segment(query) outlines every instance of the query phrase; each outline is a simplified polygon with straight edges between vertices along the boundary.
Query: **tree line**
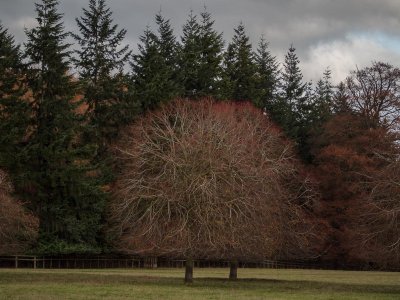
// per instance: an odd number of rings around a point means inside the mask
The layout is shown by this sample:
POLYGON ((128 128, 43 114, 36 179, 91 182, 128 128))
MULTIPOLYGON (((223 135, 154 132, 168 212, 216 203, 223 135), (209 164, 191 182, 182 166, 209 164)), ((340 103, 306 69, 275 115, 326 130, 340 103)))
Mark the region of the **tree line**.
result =
POLYGON ((235 260, 248 256, 305 257, 305 253, 340 264, 356 262, 384 265, 400 263, 398 143, 398 127, 400 104, 400 69, 387 63, 373 62, 371 66, 353 71, 337 86, 333 85, 328 68, 315 85, 304 80, 294 45, 290 46, 282 65, 270 51, 263 36, 254 50, 242 22, 235 28, 232 40, 225 46, 222 34, 216 31, 211 14, 206 10, 197 15, 191 11, 178 39, 169 21, 159 12, 155 17, 156 30, 146 27, 135 54, 123 43, 127 31, 116 24, 105 0, 91 0, 76 21, 78 30, 71 34, 65 31, 57 0, 43 0, 35 4, 37 26, 26 30, 27 39, 22 49, 4 26, 0 24, 0 168, 8 173, 6 182, 12 182, 12 188, 0 188, 0 222, 4 222, 0 236, 2 245, 13 245, 8 251, 30 251, 43 254, 94 253, 151 249, 152 254, 182 255, 193 260, 201 254, 235 260), (165 188, 164 197, 157 197, 160 188, 165 188), (66 43, 69 36, 73 36, 74 45, 66 43), (233 234, 229 237, 222 235, 227 231, 233 234), (197 240, 193 240, 193 232, 197 232, 197 240), (223 200, 230 199, 228 207, 223 200), (300 241, 294 246, 288 242, 300 241), (158 201, 141 201, 146 198, 158 201))

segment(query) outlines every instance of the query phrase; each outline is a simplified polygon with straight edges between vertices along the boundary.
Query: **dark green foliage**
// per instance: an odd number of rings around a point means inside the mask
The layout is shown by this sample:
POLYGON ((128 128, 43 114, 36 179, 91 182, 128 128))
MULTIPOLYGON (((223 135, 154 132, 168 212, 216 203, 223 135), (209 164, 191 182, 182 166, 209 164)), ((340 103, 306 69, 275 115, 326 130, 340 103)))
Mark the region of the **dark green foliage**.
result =
POLYGON ((318 81, 315 89, 314 96, 312 111, 313 127, 319 127, 329 119, 332 114, 332 110, 334 94, 333 86, 331 82, 331 71, 328 69, 326 69, 323 74, 323 78, 318 81))
POLYGON ((119 30, 118 25, 113 24, 112 13, 106 5, 105 0, 90 0, 88 9, 83 8, 83 16, 76 19, 80 34, 72 34, 75 40, 79 43, 80 49, 76 50, 77 57, 74 61, 79 73, 83 86, 84 102, 88 104, 87 116, 94 129, 92 133, 96 135, 99 140, 109 139, 113 137, 117 134, 119 126, 124 124, 131 120, 135 112, 131 97, 127 93, 127 83, 126 78, 123 73, 123 67, 128 60, 131 54, 127 46, 120 48, 126 34, 126 29, 119 30))
POLYGON ((303 98, 306 88, 306 84, 302 82, 303 78, 302 73, 299 67, 300 61, 295 52, 296 49, 291 45, 285 57, 284 68, 282 74, 282 97, 284 97, 288 103, 292 104, 296 107, 297 103, 303 98))
POLYGON ((155 108, 161 102, 169 100, 169 96, 166 96, 166 92, 173 84, 171 81, 166 62, 161 55, 159 50, 157 36, 148 28, 146 28, 145 32, 140 38, 141 44, 138 44, 139 54, 133 56, 132 68, 133 72, 133 83, 136 96, 141 105, 141 109, 144 111, 155 108))
POLYGON ((337 85, 336 90, 334 93, 332 101, 333 101, 332 105, 332 109, 334 114, 349 114, 353 113, 348 100, 349 98, 347 91, 346 86, 344 82, 340 82, 338 86, 337 85))
POLYGON ((133 56, 133 60, 131 64, 133 73, 133 84, 135 95, 141 106, 142 111, 155 108, 159 103, 167 101, 177 97, 180 93, 180 86, 178 78, 177 55, 177 50, 178 46, 169 21, 170 20, 166 20, 160 13, 156 15, 156 23, 158 26, 158 36, 148 28, 140 38, 141 44, 138 45, 139 53, 133 56))
POLYGON ((64 31, 61 14, 57 12, 58 0, 43 0, 36 7, 38 26, 26 32, 28 39, 26 45, 26 54, 29 60, 28 78, 32 96, 29 102, 31 106, 31 116, 26 145, 22 150, 24 157, 24 172, 19 174, 16 187, 23 199, 27 201, 40 219, 38 250, 48 254, 71 252, 97 252, 100 227, 100 220, 104 204, 104 194, 101 190, 95 174, 89 173, 94 170, 90 163, 96 152, 96 147, 82 142, 80 133, 84 131, 81 117, 75 113, 78 103, 74 99, 78 88, 69 74, 69 45, 64 42, 67 36, 64 31))
POLYGON ((211 18, 211 14, 204 10, 200 15, 201 19, 200 26, 200 45, 201 47, 199 64, 198 69, 198 78, 197 96, 212 96, 216 97, 220 88, 220 79, 222 70, 221 65, 223 54, 222 52, 223 48, 223 44, 222 33, 217 33, 213 28, 214 22, 211 18))
POLYGON ((284 67, 281 75, 280 86, 280 90, 278 95, 273 102, 268 105, 267 109, 270 113, 272 118, 282 127, 286 134, 293 138, 297 138, 298 132, 299 121, 301 121, 301 117, 304 113, 305 105, 305 98, 307 85, 301 81, 303 77, 300 69, 298 65, 300 62, 295 52, 295 48, 292 45, 285 57, 284 67))
POLYGON ((224 59, 223 84, 221 98, 230 99, 238 101, 254 100, 255 96, 256 76, 255 78, 256 69, 251 45, 249 41, 249 37, 246 34, 244 25, 241 23, 234 29, 235 33, 232 41, 228 46, 224 59))
POLYGON ((159 52, 164 60, 167 85, 164 88, 164 96, 168 101, 178 96, 182 91, 182 85, 179 81, 179 70, 178 59, 179 45, 177 41, 170 23, 170 20, 166 19, 159 12, 156 16, 156 24, 158 27, 158 40, 157 38, 159 52))
POLYGON ((213 28, 214 22, 211 18, 211 14, 204 10, 200 15, 200 21, 198 21, 197 16, 191 12, 188 19, 183 27, 182 44, 179 58, 181 70, 181 77, 184 88, 183 96, 187 97, 196 98, 207 96, 212 96, 216 97, 219 93, 221 73, 222 50, 223 46, 222 34, 216 32, 213 28))
POLYGON ((303 76, 299 66, 300 61, 295 53, 295 49, 292 45, 285 57, 280 83, 280 92, 273 102, 267 104, 267 108, 273 120, 281 126, 286 134, 297 142, 300 153, 304 160, 309 160, 308 142, 310 130, 312 123, 312 109, 313 105, 312 101, 313 95, 312 87, 311 83, 303 83, 303 76))
POLYGON ((19 168, 24 167, 19 164, 19 158, 20 152, 17 150, 22 146, 29 120, 29 106, 27 102, 22 99, 26 91, 25 87, 24 68, 22 61, 19 46, 15 45, 14 39, 0 23, 0 166, 7 169, 13 173, 19 168))
POLYGON ((182 45, 181 50, 179 56, 179 62, 181 69, 180 78, 181 78, 184 90, 183 92, 183 96, 188 97, 197 97, 199 85, 198 81, 199 79, 198 74, 199 70, 198 66, 201 56, 201 41, 200 37, 201 31, 201 27, 196 17, 191 10, 188 19, 183 27, 183 34, 181 38, 182 45))
POLYGON ((268 48, 268 42, 262 36, 258 45, 257 51, 255 54, 256 76, 256 96, 254 100, 255 105, 262 108, 266 108, 269 107, 277 95, 277 90, 279 82, 279 74, 278 63, 276 57, 272 56, 268 48))

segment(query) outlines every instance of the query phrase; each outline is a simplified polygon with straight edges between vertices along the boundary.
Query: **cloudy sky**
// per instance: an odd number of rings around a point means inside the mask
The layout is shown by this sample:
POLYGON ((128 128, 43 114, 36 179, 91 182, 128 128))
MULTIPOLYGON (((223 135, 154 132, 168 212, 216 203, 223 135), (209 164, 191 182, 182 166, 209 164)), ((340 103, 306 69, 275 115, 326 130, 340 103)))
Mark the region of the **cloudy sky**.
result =
MULTIPOLYGON (((315 81, 320 77, 325 68, 330 67, 335 82, 344 79, 350 70, 368 65, 374 60, 388 62, 400 67, 400 0, 206 0, 202 1, 188 0, 107 0, 108 4, 114 13, 115 22, 128 30, 126 41, 135 51, 139 36, 147 25, 154 27, 154 15, 161 9, 164 16, 170 18, 178 36, 190 10, 200 14, 205 5, 215 20, 215 28, 224 34, 224 38, 227 44, 233 35, 233 29, 242 20, 253 43, 256 44, 260 36, 264 35, 269 42, 271 51, 281 62, 290 44, 293 44, 301 61, 301 66, 305 79, 315 81)), ((25 42, 24 27, 29 28, 35 25, 34 0, 0 0, 0 21, 15 35, 17 42, 25 42)), ((76 31, 75 17, 80 16, 82 6, 87 6, 87 0, 60 0, 60 12, 64 13, 66 30, 76 31)))

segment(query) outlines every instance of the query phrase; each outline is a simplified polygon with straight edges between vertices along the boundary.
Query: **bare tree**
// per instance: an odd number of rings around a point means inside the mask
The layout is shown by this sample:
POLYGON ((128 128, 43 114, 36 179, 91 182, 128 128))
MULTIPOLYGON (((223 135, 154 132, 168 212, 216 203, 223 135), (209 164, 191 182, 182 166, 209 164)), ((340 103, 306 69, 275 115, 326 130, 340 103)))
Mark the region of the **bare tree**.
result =
POLYGON ((400 69, 393 66, 387 63, 379 62, 374 62, 371 67, 367 67, 363 69, 354 71, 351 74, 346 80, 348 99, 352 107, 367 119, 371 125, 384 125, 388 127, 398 127, 400 119, 400 69))
POLYGON ((0 170, 0 254, 15 254, 22 253, 36 240, 38 231, 38 219, 24 209, 22 203, 11 197, 12 190, 12 186, 4 171, 0 170))
POLYGON ((380 266, 400 266, 400 162, 398 158, 392 158, 390 163, 385 166, 372 176, 368 176, 369 179, 367 183, 370 188, 370 194, 362 210, 358 221, 364 252, 364 258, 380 266))
POLYGON ((117 247, 124 252, 151 255, 163 255, 185 258, 187 262, 185 281, 192 282, 193 259, 228 259, 232 261, 230 277, 234 280, 237 276, 237 261, 243 259, 262 259, 274 257, 281 254, 284 247, 290 246, 300 251, 301 246, 306 246, 311 227, 307 222, 305 207, 311 208, 315 194, 307 177, 303 174, 289 142, 283 138, 280 132, 261 112, 250 104, 237 104, 225 102, 177 100, 140 119, 126 130, 124 137, 115 150, 120 163, 121 171, 114 188, 115 195, 110 208, 110 221, 113 225, 113 232, 118 238, 117 247))

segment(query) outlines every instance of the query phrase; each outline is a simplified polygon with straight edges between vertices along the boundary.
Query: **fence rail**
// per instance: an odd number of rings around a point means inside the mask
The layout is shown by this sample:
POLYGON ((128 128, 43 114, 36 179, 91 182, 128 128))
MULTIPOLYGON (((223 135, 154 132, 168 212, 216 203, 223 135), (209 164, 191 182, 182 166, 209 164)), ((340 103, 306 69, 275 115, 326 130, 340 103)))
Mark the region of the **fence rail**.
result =
MULTIPOLYGON (((136 256, 126 257, 110 257, 106 256, 88 257, 51 257, 37 256, 20 255, 16 256, 0 256, 0 268, 23 268, 46 269, 96 269, 119 268, 127 269, 148 268, 183 268, 185 265, 185 260, 172 259, 155 257, 140 257, 136 256)), ((265 260, 254 262, 256 261, 239 262, 239 267, 246 268, 263 268, 286 269, 340 269, 363 270, 373 269, 370 265, 364 265, 338 266, 331 263, 327 263, 303 261, 285 261, 265 260)), ((224 268, 229 267, 230 262, 221 260, 217 261, 211 260, 194 260, 194 266, 200 268, 224 268)), ((400 271, 399 269, 390 269, 387 271, 400 271)))

